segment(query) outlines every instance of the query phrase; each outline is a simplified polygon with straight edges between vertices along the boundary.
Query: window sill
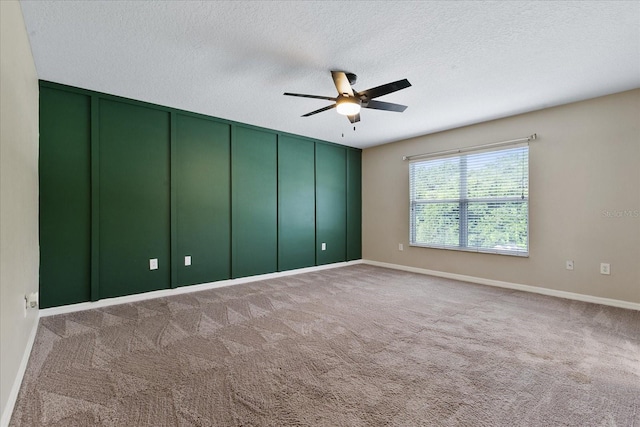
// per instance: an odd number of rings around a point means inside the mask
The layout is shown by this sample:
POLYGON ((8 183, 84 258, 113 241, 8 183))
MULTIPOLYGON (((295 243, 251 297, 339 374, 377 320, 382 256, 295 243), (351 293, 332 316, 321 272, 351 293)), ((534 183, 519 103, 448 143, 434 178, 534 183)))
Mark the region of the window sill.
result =
POLYGON ((414 247, 418 247, 432 249, 440 249, 456 251, 465 252, 478 253, 498 255, 515 256, 515 257, 528 258, 529 256, 529 252, 522 252, 505 250, 485 249, 479 249, 465 248, 455 247, 441 246, 425 245, 414 243, 410 243, 409 246, 414 247))

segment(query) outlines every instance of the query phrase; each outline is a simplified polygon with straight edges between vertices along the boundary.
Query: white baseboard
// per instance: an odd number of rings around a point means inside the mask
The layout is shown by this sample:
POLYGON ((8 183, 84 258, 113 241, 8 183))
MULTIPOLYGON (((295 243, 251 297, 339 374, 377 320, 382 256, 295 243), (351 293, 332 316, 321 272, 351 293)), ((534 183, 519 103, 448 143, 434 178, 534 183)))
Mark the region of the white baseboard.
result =
POLYGON ((119 297, 102 299, 94 302, 86 302, 44 309, 39 310, 39 317, 45 317, 55 315, 87 310, 115 305, 135 302, 181 294, 195 292, 217 288, 231 286, 258 281, 271 279, 312 272, 358 264, 362 263, 362 260, 354 260, 356 261, 343 262, 272 273, 226 280, 195 285, 184 286, 176 288, 154 291, 119 297))
POLYGON ((476 277, 434 270, 425 269, 370 260, 362 260, 362 263, 370 265, 405 271, 468 282, 485 285, 510 289, 540 294, 574 300, 640 311, 640 303, 631 302, 588 295, 556 290, 528 285, 520 284, 476 277))
POLYGON ((0 427, 5 427, 9 425, 14 408, 26 369, 35 339, 39 323, 37 317, 35 320, 28 338, 27 344, 24 352, 13 384, 9 394, 7 402, 0 419, 0 427))

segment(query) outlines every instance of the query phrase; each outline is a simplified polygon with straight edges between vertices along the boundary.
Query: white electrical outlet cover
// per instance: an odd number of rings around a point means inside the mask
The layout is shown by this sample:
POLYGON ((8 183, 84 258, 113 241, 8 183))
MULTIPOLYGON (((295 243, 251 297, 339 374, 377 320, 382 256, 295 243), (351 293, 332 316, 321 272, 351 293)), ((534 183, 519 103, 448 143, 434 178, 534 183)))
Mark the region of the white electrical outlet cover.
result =
POLYGON ((571 260, 567 260, 566 263, 566 269, 569 270, 573 270, 574 268, 574 262, 571 260))
POLYGON ((191 264, 191 256, 185 256, 184 263, 185 266, 190 266, 191 264))
POLYGON ((39 293, 37 292, 31 292, 27 297, 27 307, 30 308, 36 308, 38 307, 39 299, 39 293))
POLYGON ((398 251, 403 251, 404 248, 402 243, 399 243, 398 249, 400 250, 398 251))
POLYGON ((600 273, 604 275, 610 275, 610 264, 608 263, 601 263, 600 266, 600 273))
POLYGON ((157 270, 158 268, 158 259, 150 259, 149 262, 149 266, 150 270, 157 270))
POLYGON ((322 243, 321 246, 321 250, 324 250, 322 251, 326 250, 326 243, 322 243))

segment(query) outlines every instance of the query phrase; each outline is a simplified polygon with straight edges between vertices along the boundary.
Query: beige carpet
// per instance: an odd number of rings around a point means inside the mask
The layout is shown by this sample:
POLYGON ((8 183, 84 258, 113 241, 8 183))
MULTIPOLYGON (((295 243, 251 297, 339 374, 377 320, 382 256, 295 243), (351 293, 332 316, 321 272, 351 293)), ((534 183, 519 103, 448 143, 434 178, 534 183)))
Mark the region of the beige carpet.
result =
POLYGON ((42 319, 10 426, 498 426, 640 426, 640 311, 631 311, 360 265, 52 317, 42 319))

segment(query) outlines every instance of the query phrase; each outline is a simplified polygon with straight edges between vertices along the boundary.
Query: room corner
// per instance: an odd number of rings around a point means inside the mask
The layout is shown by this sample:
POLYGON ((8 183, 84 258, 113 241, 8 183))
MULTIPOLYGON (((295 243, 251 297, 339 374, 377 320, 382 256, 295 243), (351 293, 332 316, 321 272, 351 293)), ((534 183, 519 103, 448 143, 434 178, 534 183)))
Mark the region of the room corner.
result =
POLYGON ((1 33, 0 37, 2 56, 0 75, 1 79, 0 154, 0 231, 2 235, 0 253, 0 329, 2 346, 0 350, 0 407, 2 415, 0 425, 8 424, 17 395, 37 326, 37 309, 25 310, 25 295, 38 291, 39 252, 38 229, 38 79, 19 1, 0 1, 1 33))

